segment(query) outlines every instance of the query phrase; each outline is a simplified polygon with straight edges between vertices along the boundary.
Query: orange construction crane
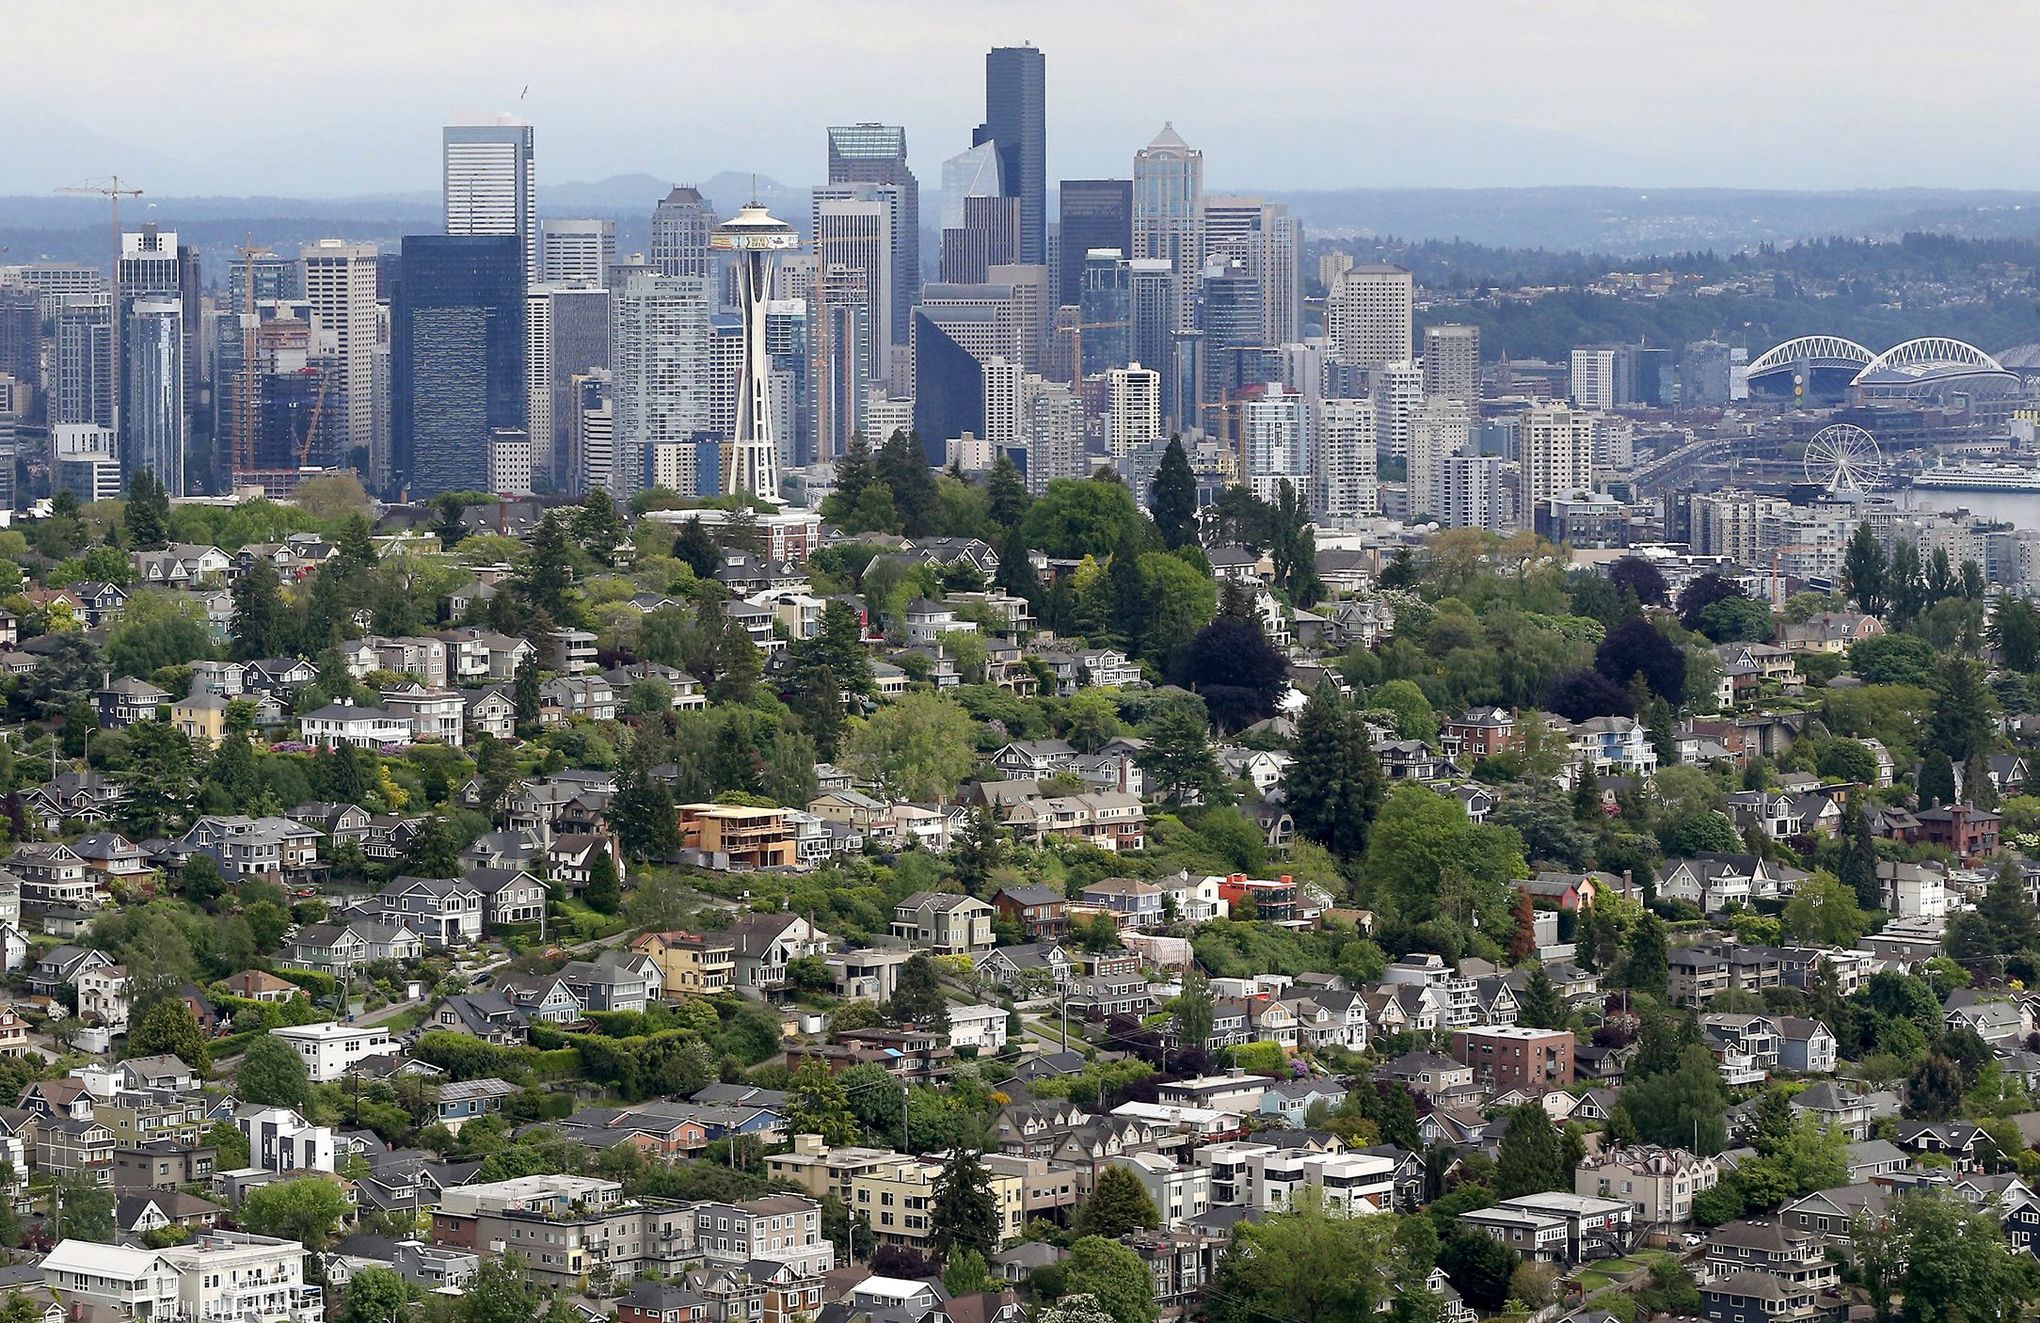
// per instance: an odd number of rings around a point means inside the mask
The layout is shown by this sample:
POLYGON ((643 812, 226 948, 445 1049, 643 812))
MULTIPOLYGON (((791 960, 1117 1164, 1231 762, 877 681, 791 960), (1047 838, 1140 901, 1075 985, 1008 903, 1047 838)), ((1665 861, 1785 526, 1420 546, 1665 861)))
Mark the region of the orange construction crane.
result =
POLYGON ((1130 328, 1131 324, 1128 320, 1120 320, 1100 322, 1084 322, 1080 310, 1076 319, 1070 325, 1055 327, 1057 334, 1070 334, 1073 342, 1072 385, 1080 385, 1084 375, 1082 352, 1082 337, 1085 330, 1114 329, 1130 328))
POLYGON ((305 466, 318 431, 333 374, 330 368, 323 367, 316 369, 319 373, 319 383, 313 411, 297 450, 297 465, 302 470, 305 466))
POLYGON ((236 251, 243 264, 243 306, 241 310, 242 355, 240 388, 235 401, 235 434, 233 438, 233 467, 236 474, 255 469, 255 435, 258 415, 256 351, 260 318, 256 305, 255 258, 272 255, 275 251, 265 246, 254 246, 250 235, 236 251))
POLYGON ((105 196, 109 200, 112 246, 109 369, 109 389, 112 426, 115 436, 119 437, 121 408, 120 371, 121 356, 120 335, 119 263, 121 252, 120 202, 122 197, 140 197, 143 189, 124 187, 120 176, 114 175, 102 183, 60 187, 57 193, 105 196))

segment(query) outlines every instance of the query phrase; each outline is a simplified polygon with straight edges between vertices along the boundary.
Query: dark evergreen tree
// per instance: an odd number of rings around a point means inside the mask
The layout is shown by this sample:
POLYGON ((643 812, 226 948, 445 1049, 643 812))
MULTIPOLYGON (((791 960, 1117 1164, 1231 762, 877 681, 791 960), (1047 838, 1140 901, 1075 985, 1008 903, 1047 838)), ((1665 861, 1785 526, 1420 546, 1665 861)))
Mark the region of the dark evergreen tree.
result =
POLYGON ((1988 752, 1994 736, 1993 701, 1984 680, 1981 665, 1959 656, 1949 656, 1937 675, 1937 698, 1927 725, 1928 741, 1952 760, 1961 762, 1977 751, 1988 752))
POLYGON ((1580 764, 1576 776, 1572 799, 1573 817, 1581 823, 1604 824, 1606 820, 1600 783, 1590 760, 1583 760, 1580 764))
POLYGON ((1924 755, 1915 786, 1919 807, 1923 809, 1953 805, 1957 796, 1953 763, 1947 753, 1939 747, 1929 749, 1924 755))
POLYGON ((282 612, 279 576, 273 564, 266 557, 253 557, 245 572, 235 581, 231 591, 232 611, 229 627, 233 656, 238 660, 257 660, 273 656, 279 651, 278 638, 282 612))
POLYGON ((1211 742, 1208 721, 1199 706, 1193 702, 1171 703, 1152 716, 1145 727, 1146 746, 1135 753, 1135 764, 1154 778, 1157 787, 1175 803, 1211 802, 1224 792, 1225 779, 1211 742))
POLYGON ((626 540, 627 532, 608 491, 598 486, 592 487, 573 516, 572 531, 574 539, 581 545, 602 565, 613 565, 616 551, 626 540))
POLYGON ((1172 663, 1173 681, 1203 696, 1212 718, 1222 730, 1235 731, 1274 714, 1277 700, 1288 682, 1287 660, 1268 641, 1258 620, 1224 613, 1181 648, 1172 663))
POLYGON ((1663 996, 1668 986, 1669 970, 1669 955, 1665 927, 1655 914, 1646 912, 1635 924, 1622 970, 1623 987, 1663 996))
POLYGON ((1283 778, 1283 799, 1299 832, 1344 859, 1358 858, 1365 850, 1369 829, 1381 804, 1380 767, 1371 747, 1364 719, 1328 684, 1311 695, 1298 719, 1294 758, 1283 778))
POLYGON ((707 688, 709 702, 716 704, 749 704, 762 673, 762 659, 747 630, 737 621, 724 613, 714 651, 714 676, 707 688))
POLYGON ((457 878, 461 873, 459 854, 464 845, 449 819, 441 815, 432 815, 422 823, 406 851, 401 867, 405 875, 426 878, 457 878))
POLYGON ((589 880, 583 897, 590 908, 605 915, 617 913, 621 907, 622 895, 619 874, 609 849, 597 847, 589 873, 589 880))
POLYGON ((712 578, 721 564, 722 554, 721 550, 698 518, 690 518, 683 523, 673 546, 673 556, 689 566, 697 578, 705 579, 712 578))
POLYGON ((443 548, 450 550, 467 536, 464 518, 466 507, 458 494, 449 492, 440 494, 432 503, 437 516, 432 529, 439 538, 443 548))
POLYGON ((1878 857, 1866 814, 1858 796, 1851 795, 1844 811, 1843 850, 1836 869, 1839 880, 1853 891, 1858 905, 1867 912, 1882 909, 1881 888, 1877 874, 1878 857))
POLYGON ((1525 1027, 1559 1030, 1566 1028, 1569 1018, 1562 994, 1540 965, 1532 974, 1519 1005, 1517 1023, 1525 1027))
POLYGON ((1843 590, 1865 614, 1880 616, 1884 614, 1886 603, 1886 581, 1890 566, 1885 552, 1868 521, 1863 521, 1857 526, 1845 556, 1843 568, 1843 590))
POLYGON ((940 491, 919 437, 897 431, 878 452, 875 468, 877 478, 891 492, 893 504, 907 536, 920 537, 937 533, 941 515, 940 491))
POLYGON ((1002 1239, 999 1204, 988 1173, 977 1151, 958 1143, 935 1181, 929 1217, 930 1246, 938 1256, 946 1256, 952 1247, 961 1246, 987 1255, 998 1247, 1002 1239))
POLYGON ((1558 1190, 1571 1190, 1571 1171, 1565 1166, 1562 1139, 1544 1108, 1532 1101, 1511 1109, 1499 1146, 1496 1173, 1496 1194, 1503 1199, 1558 1190))
POLYGON ((516 579, 518 593, 526 603, 559 622, 568 623, 573 617, 572 604, 568 596, 572 581, 572 563, 566 544, 566 537, 556 514, 548 512, 530 538, 530 552, 516 579))
POLYGON ((513 696, 516 730, 520 737, 529 738, 538 732, 541 704, 541 685, 539 669, 535 654, 526 654, 517 664, 513 673, 513 696))
POLYGON ((652 781, 643 747, 633 744, 616 792, 609 802, 606 814, 621 846, 632 859, 661 861, 671 858, 680 847, 677 811, 671 792, 662 784, 652 781))
POLYGON ((1982 749, 1974 749, 1964 763, 1961 790, 1963 800, 1982 810, 1996 810, 1999 798, 1990 776, 1988 757, 1982 749))
POLYGON ((988 888, 991 875, 1003 861, 1005 848, 997 822, 987 809, 980 807, 969 814, 966 824, 951 848, 950 857, 955 877, 969 895, 982 897, 988 888))
POLYGON ((1001 451, 987 480, 987 512, 994 525, 1009 532, 1017 529, 1032 501, 1024 480, 1009 455, 1001 451))
POLYGON ((1165 546, 1172 550, 1182 547, 1199 545, 1197 485, 1179 436, 1172 436, 1164 452, 1149 491, 1149 511, 1165 546))
POLYGON ((123 519, 128 546, 133 551, 151 551, 163 549, 168 543, 171 511, 167 491, 163 483, 152 471, 144 469, 136 474, 129 488, 123 519))
POLYGON ((946 1030, 949 1022, 946 998, 943 994, 932 958, 925 952, 917 952, 900 967, 893 996, 884 1006, 888 1017, 896 1024, 911 1024, 925 1030, 946 1030))

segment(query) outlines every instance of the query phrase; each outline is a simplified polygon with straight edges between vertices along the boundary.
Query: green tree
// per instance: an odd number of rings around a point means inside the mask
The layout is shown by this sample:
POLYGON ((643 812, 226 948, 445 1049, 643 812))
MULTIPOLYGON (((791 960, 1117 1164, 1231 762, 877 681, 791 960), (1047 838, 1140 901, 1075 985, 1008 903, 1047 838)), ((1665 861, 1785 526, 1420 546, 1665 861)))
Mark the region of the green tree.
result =
POLYGON ((1431 1263, 1428 1253, 1410 1253, 1405 1221, 1392 1215, 1348 1217, 1327 1211, 1315 1192, 1305 1192, 1290 1212, 1238 1224, 1218 1266, 1205 1302, 1212 1323, 1265 1323, 1269 1320, 1372 1320, 1384 1301, 1418 1292, 1431 1263))
POLYGON ((305 1105, 309 1095, 309 1078, 307 1069, 299 1054, 281 1039, 263 1035, 251 1042, 243 1056, 236 1074, 238 1096, 245 1102, 297 1108, 305 1105))
POLYGON ((546 1314, 545 1300, 536 1284, 527 1273, 523 1257, 513 1252, 498 1258, 486 1259, 468 1284, 455 1312, 456 1323, 534 1323, 546 1314))
POLYGON ((855 1144, 862 1138, 862 1128, 851 1106, 842 1078, 820 1061, 810 1060, 802 1064, 794 1073, 788 1085, 790 1121, 794 1133, 820 1135, 825 1144, 832 1146, 855 1144))
POLYGON ((335 1313, 332 1323, 388 1323, 399 1316, 410 1295, 409 1286, 397 1272, 389 1268, 370 1267, 354 1273, 345 1286, 339 1309, 335 1313))
POLYGON ((1903 1196, 1887 1211, 1896 1248, 1895 1260, 1904 1265, 1894 1293, 1902 1298, 1901 1316, 1910 1323, 1982 1323, 2019 1317, 2040 1292, 2040 1267, 2029 1255, 2007 1252, 1998 1213, 1931 1192, 1903 1196))
POLYGON ((1628 952, 1622 967, 1622 985, 1633 990, 1661 994, 1667 989, 1669 976, 1669 954, 1666 930, 1656 915, 1646 912, 1638 920, 1632 930, 1628 952))
POLYGON ((1675 1069, 1632 1081, 1624 1087, 1618 1105, 1617 1133, 1633 1134, 1647 1143, 1685 1148, 1709 1157, 1726 1147, 1725 1101, 1717 1064, 1704 1046, 1696 1043, 1681 1050, 1675 1069))
POLYGON ((983 1253, 962 1244, 951 1248, 944 1261, 942 1275, 943 1287, 951 1298, 997 1289, 998 1282, 991 1273, 983 1253))
POLYGON ((521 657, 513 672, 513 697, 516 732, 521 738, 530 738, 537 734, 539 728, 541 701, 541 685, 539 668, 535 653, 521 657))
POLYGON ((136 551, 158 551, 167 545, 171 512, 169 498, 164 484, 152 471, 144 469, 138 472, 131 483, 123 513, 123 520, 129 548, 136 551))
POLYGON ((1185 974, 1180 994, 1174 1000, 1177 1038, 1187 1049, 1203 1049, 1211 1037, 1216 1012, 1215 1001, 1209 981, 1194 963, 1185 974))
POLYGON ((919 802, 946 800, 976 765, 976 725, 959 706, 932 694, 916 692, 904 696, 851 726, 846 745, 850 769, 891 797, 919 802))
POLYGON ((1024 480, 1009 455, 1002 451, 995 462, 987 481, 987 515, 1001 530, 1013 530, 1019 527, 1031 503, 1024 480))
POLYGON ((1993 700, 1984 681, 1981 665, 1960 656, 1949 656, 1941 666, 1936 679, 1937 697, 1925 731, 1930 744, 1953 761, 1963 761, 1976 751, 1988 752, 1994 739, 1993 700))
POLYGON ((420 825, 406 850, 402 866, 405 875, 423 878, 455 878, 461 876, 460 851, 465 845, 450 819, 443 815, 431 815, 420 825))
POLYGON ((1562 1139, 1542 1105, 1532 1102, 1511 1109, 1499 1146, 1496 1173, 1496 1193, 1503 1199, 1524 1195, 1571 1188, 1571 1171, 1564 1159, 1562 1139))
POLYGON ((896 1023, 911 1024, 930 1029, 946 1029, 948 1025, 947 1000, 943 994, 932 958, 925 952, 917 952, 900 967, 893 995, 886 1004, 887 1014, 896 1023))
POLYGON ((1843 567, 1843 589, 1846 595, 1857 603, 1859 610, 1868 615, 1882 616, 1886 605, 1885 593, 1889 562, 1882 545, 1867 520, 1859 523, 1845 555, 1843 567))
POLYGON ((602 914, 611 915, 618 913, 622 906, 622 892, 617 868, 609 849, 597 849, 589 871, 589 880, 583 898, 589 907, 602 914))
POLYGON ((626 540, 626 531, 609 493, 601 487, 592 487, 573 516, 572 537, 599 563, 605 566, 615 564, 615 552, 626 540))
POLYGON ((1365 852, 1369 830, 1381 803, 1381 776, 1364 721, 1328 683, 1312 694, 1298 719, 1294 758, 1283 777, 1283 798, 1299 832, 1343 859, 1354 859, 1365 852))
POLYGON ((163 1054, 175 1055, 195 1072, 202 1074, 210 1068, 210 1055, 202 1029, 188 1004, 180 998, 166 997, 153 1004, 130 1033, 127 1050, 131 1056, 139 1057, 163 1054))
POLYGON ((296 1240, 313 1252, 323 1249, 342 1220, 349 1214, 349 1203, 336 1181, 325 1176, 309 1176, 255 1187, 246 1194, 236 1214, 243 1228, 256 1234, 296 1240))
POLYGON ((517 594, 530 606, 562 624, 570 624, 576 615, 569 597, 573 577, 572 562, 564 530, 556 513, 548 512, 531 535, 528 554, 515 577, 517 594))
POLYGON ((1080 1235, 1101 1237, 1113 1241, 1134 1230, 1160 1228, 1163 1224, 1160 1212, 1143 1184, 1129 1169, 1115 1165, 1099 1171, 1090 1196, 1078 1211, 1075 1225, 1080 1235))
POLYGON ((1179 436, 1172 436, 1165 449, 1149 491, 1149 511, 1164 545, 1171 549, 1198 545, 1197 507, 1197 486, 1179 436))
POLYGON ((1151 1272, 1138 1254, 1120 1242, 1097 1235, 1083 1235, 1072 1245, 1069 1257, 1063 1264, 1065 1287, 1072 1294, 1092 1296, 1116 1323, 1154 1323, 1158 1315, 1151 1272))
POLYGON ((1951 805, 1957 801, 1954 766, 1949 756, 1942 748, 1934 747, 1925 752, 1917 777, 1915 791, 1921 809, 1951 805))
POLYGON ((1396 787, 1384 801, 1369 837, 1363 874, 1370 884, 1375 908, 1385 908, 1405 923, 1419 924, 1441 917, 1502 932, 1512 922, 1515 892, 1512 882, 1528 876, 1521 839, 1514 830, 1471 823, 1459 801, 1421 786, 1406 784, 1396 787))
POLYGON ((1565 1002, 1557 987, 1540 966, 1532 973, 1519 1007, 1517 1023, 1527 1027, 1550 1029, 1564 1029, 1569 1019, 1565 1002))
POLYGON ((58 1176, 51 1188, 51 1215, 57 1224, 52 1230, 63 1238, 82 1240, 105 1244, 115 1243, 115 1193, 109 1188, 100 1186, 89 1169, 58 1176))
POLYGON ((278 636, 283 611, 278 574, 272 562, 258 555, 235 581, 231 591, 231 611, 229 632, 234 658, 241 660, 255 660, 270 657, 280 651, 278 636))
POLYGON ((1060 479, 1050 482, 1042 497, 1034 502, 1021 523, 1027 545, 1051 557, 1078 559, 1088 555, 1103 558, 1129 535, 1140 538, 1146 525, 1129 490, 1119 481, 1094 479, 1060 479))
POLYGON ((1135 764, 1154 778, 1157 788, 1176 803, 1209 801, 1220 795, 1226 781, 1210 738, 1210 733, 1202 702, 1194 701, 1165 704, 1150 718, 1143 733, 1147 744, 1135 753, 1135 764))
POLYGON ((710 579, 720 567, 722 558, 721 550, 698 518, 690 518, 684 522, 673 546, 673 556, 687 565, 698 579, 710 579))
POLYGON ((1931 1121, 1947 1120, 1961 1115, 1965 1085, 1962 1069, 1955 1060, 1940 1050, 1931 1052, 1915 1066, 1906 1083, 1905 1114, 1912 1119, 1931 1121))
POLYGON ((1859 796, 1851 795, 1845 807, 1841 854, 1837 868, 1838 879, 1854 894, 1859 910, 1874 911, 1881 908, 1881 887, 1877 874, 1878 856, 1867 818, 1859 796))
POLYGON ((1781 916, 1785 930, 1796 940, 1812 945, 1841 948, 1851 947, 1868 930, 1869 922, 1854 891, 1833 874, 1817 870, 1813 876, 1800 884, 1794 897, 1785 907, 1781 916))
POLYGON ((953 1246, 964 1246, 988 1255, 1002 1244, 1001 1217, 998 1199, 988 1171, 976 1151, 960 1144, 955 1147, 935 1181, 929 1213, 930 1245, 937 1256, 945 1256, 953 1246))

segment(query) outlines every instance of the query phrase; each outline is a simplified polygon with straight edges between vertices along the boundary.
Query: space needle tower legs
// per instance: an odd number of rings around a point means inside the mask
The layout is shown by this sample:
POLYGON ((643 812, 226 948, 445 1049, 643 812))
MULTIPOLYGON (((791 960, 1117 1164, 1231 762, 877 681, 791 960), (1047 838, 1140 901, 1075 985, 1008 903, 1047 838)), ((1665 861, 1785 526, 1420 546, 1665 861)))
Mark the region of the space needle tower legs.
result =
POLYGON ((753 202, 710 234, 710 247, 736 255, 744 348, 733 439, 723 468, 725 494, 749 493, 773 501, 778 500, 777 449, 769 391, 770 363, 767 351, 766 322, 774 254, 798 247, 799 239, 793 227, 770 216, 765 207, 753 202))

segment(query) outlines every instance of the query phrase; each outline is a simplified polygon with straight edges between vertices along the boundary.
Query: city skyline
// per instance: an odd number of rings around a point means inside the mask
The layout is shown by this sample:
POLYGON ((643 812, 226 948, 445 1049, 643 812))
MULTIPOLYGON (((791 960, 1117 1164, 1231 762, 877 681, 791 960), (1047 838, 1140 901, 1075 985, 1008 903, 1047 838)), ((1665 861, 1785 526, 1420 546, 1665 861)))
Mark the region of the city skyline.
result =
MULTIPOLYGON (((32 194, 97 173, 145 177, 152 194, 337 196, 426 190, 437 173, 434 129, 462 114, 513 111, 538 126, 546 180, 590 181, 639 172, 690 180, 738 169, 801 185, 825 177, 820 126, 876 120, 905 126, 925 180, 936 163, 964 149, 983 116, 984 48, 1032 43, 1047 53, 1047 179, 1109 177, 1168 119, 1214 161, 1214 184, 1267 189, 1558 184, 1820 188, 2036 186, 2040 169, 2007 163, 1985 135, 1949 135, 1955 116, 2000 123, 2025 108, 2019 34, 2040 35, 2040 14, 2001 3, 1976 16, 2004 39, 1945 51, 1916 39, 1917 12, 1896 5, 1606 4, 1555 11, 1515 3, 1430 6, 1419 19, 1379 6, 1304 6, 1290 26, 1255 42, 1179 6, 960 5, 931 23, 922 5, 871 6, 854 27, 805 0, 778 0, 742 21, 625 0, 599 5, 449 3, 418 11, 372 0, 347 25, 237 21, 261 12, 237 0, 220 0, 206 25, 119 10, 125 40, 90 62, 28 62, 0 92, 0 112, 20 128, 0 155, 0 192, 32 194), (360 89, 313 114, 275 113, 303 96, 306 61, 323 63, 321 86, 360 89), (1317 29, 1350 34, 1346 60, 1312 59, 1326 45, 1294 39, 1317 29), (131 126, 174 104, 177 132, 138 141, 131 126), (777 95, 744 92, 761 55, 777 95)), ((74 49, 113 19, 111 6, 90 1, 28 17, 21 39, 43 49, 74 49)))

